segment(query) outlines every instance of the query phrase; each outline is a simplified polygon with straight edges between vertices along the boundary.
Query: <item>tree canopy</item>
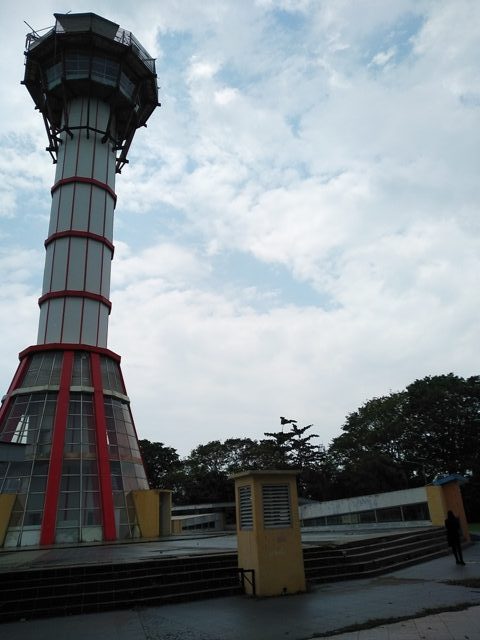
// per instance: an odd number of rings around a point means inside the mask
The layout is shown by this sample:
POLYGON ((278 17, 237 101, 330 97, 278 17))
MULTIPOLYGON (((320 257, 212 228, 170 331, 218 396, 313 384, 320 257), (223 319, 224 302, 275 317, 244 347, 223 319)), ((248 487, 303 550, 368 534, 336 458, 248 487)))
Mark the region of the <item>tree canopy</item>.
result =
POLYGON ((339 466, 346 469, 373 455, 377 454, 404 471, 406 479, 411 481, 418 477, 431 481, 436 474, 451 473, 470 474, 478 464, 477 446, 480 423, 480 377, 462 378, 449 374, 416 380, 400 393, 393 393, 385 397, 372 399, 348 416, 342 428, 343 433, 332 441, 329 452, 339 466))
POLYGON ((199 445, 182 461, 173 448, 143 439, 140 443, 151 486, 173 488, 176 503, 216 502, 233 499, 233 483, 227 478, 239 470, 296 468, 300 471, 298 482, 300 497, 323 500, 394 490, 421 485, 440 474, 460 473, 471 479, 464 489, 467 511, 480 513, 480 458, 478 454, 478 443, 480 432, 480 375, 463 379, 451 373, 446 375, 428 376, 407 386, 405 390, 369 400, 345 418, 341 434, 333 440, 328 448, 319 443, 313 425, 298 426, 296 422, 282 419, 280 431, 264 432, 264 439, 229 438, 222 442, 218 440, 199 445))

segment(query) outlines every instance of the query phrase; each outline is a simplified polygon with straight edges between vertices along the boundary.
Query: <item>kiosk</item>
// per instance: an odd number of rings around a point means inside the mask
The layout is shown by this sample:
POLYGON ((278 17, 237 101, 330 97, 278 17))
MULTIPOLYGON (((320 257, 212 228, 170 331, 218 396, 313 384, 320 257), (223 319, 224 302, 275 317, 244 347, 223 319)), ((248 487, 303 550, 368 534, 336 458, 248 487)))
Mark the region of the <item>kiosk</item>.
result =
POLYGON ((301 538, 296 481, 297 471, 289 470, 280 471, 251 471, 241 472, 232 476, 235 483, 239 569, 245 574, 251 571, 253 579, 244 581, 247 594, 262 596, 274 596, 304 592, 306 588, 301 538))
POLYGON ((463 536, 464 542, 470 542, 470 536, 460 486, 466 482, 466 478, 458 474, 451 474, 436 477, 431 484, 426 486, 428 503, 431 521, 433 525, 443 527, 449 510, 450 510, 459 518, 463 536))

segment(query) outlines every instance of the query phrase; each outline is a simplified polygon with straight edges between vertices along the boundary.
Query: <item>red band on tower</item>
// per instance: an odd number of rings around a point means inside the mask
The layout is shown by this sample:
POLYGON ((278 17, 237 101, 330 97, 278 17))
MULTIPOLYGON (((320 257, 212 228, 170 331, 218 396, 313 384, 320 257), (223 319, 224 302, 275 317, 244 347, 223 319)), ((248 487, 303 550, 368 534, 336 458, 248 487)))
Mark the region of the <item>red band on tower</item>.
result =
POLYGON ((62 186, 70 184, 76 184, 80 183, 93 185, 105 191, 113 198, 114 204, 116 204, 117 196, 111 187, 107 184, 93 178, 86 177, 82 176, 70 176, 72 177, 64 178, 59 180, 52 186, 51 191, 52 195, 56 190, 62 186))
POLYGON ((86 291, 70 290, 63 290, 61 291, 53 291, 45 294, 41 296, 38 300, 39 307, 45 302, 51 299, 56 299, 61 298, 72 297, 87 298, 105 305, 109 309, 109 313, 110 313, 112 305, 110 301, 103 296, 86 291))
POLYGON ((65 238, 73 237, 89 239, 100 243, 106 246, 112 253, 112 259, 114 252, 114 245, 105 237, 101 235, 90 232, 72 229, 68 230, 54 233, 47 238, 44 243, 45 247, 46 247, 54 241, 58 239, 65 238))

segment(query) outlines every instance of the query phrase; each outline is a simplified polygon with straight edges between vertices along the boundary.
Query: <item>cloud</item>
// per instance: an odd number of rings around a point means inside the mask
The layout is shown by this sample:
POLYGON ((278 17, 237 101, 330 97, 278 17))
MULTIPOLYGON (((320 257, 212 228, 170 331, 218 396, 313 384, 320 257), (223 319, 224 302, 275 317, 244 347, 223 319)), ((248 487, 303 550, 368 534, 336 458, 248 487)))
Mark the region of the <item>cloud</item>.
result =
POLYGON ((376 54, 372 59, 372 65, 382 66, 386 65, 394 57, 396 53, 396 47, 392 47, 386 51, 382 51, 376 54))
POLYGON ((186 286, 197 281, 208 269, 191 251, 171 243, 165 242, 150 246, 137 253, 133 253, 126 243, 118 242, 115 248, 115 268, 112 275, 112 290, 133 286, 150 281, 161 281, 166 289, 174 286, 186 286))
POLYGON ((209 79, 213 78, 213 77, 218 70, 218 65, 209 62, 196 60, 194 58, 191 62, 190 67, 188 74, 188 80, 191 82, 199 80, 209 79))
MULTIPOLYGON (((138 426, 147 437, 154 438, 173 429, 177 446, 186 451, 190 445, 239 433, 257 438, 274 426, 276 414, 286 409, 299 419, 312 421, 321 427, 323 442, 334 436, 345 415, 369 397, 401 388, 415 377, 452 369, 463 372, 475 369, 475 357, 470 345, 477 340, 475 326, 464 320, 476 312, 470 293, 474 278, 466 282, 465 290, 458 291, 454 274, 444 279, 450 268, 447 258, 443 262, 425 257, 421 244, 429 244, 424 235, 412 251, 410 238, 396 244, 393 240, 368 258, 374 261, 379 254, 382 259, 366 273, 364 258, 353 254, 342 269, 342 278, 335 284, 337 297, 344 304, 328 312, 319 308, 273 307, 266 313, 258 312, 245 301, 245 293, 239 290, 214 294, 202 288, 163 290, 143 282, 115 294, 110 337, 111 346, 122 345, 124 371, 138 426), (413 268, 399 283, 396 262, 408 263, 421 255, 422 269, 413 268), (394 249, 397 255, 391 258, 390 273, 383 254, 394 249), (421 277, 420 287, 408 280, 419 273, 421 277), (424 358, 430 363, 426 372, 424 358)), ((457 268, 460 275, 466 266, 473 275, 478 268, 477 259, 472 256, 457 268)))
POLYGON ((227 88, 220 89, 215 92, 214 97, 216 103, 222 105, 227 105, 233 101, 238 95, 238 90, 234 88, 226 87, 227 88))
POLYGON ((9 244, 8 249, 4 245, 0 251, 0 272, 2 276, 2 286, 0 290, 1 325, 2 337, 0 344, 0 377, 3 382, 1 396, 6 392, 18 364, 18 353, 31 344, 35 342, 38 318, 38 309, 37 302, 39 294, 32 282, 37 277, 38 267, 42 261, 43 256, 40 250, 26 249, 19 244, 17 246, 9 244))
MULTIPOLYGON (((160 5, 144 0, 135 4, 103 0, 95 10, 129 28, 157 59, 161 106, 133 141, 129 164, 118 177, 109 346, 120 353, 139 434, 178 447, 183 454, 200 442, 237 435, 259 436, 276 427, 280 414, 317 424, 323 443, 338 435, 344 416, 369 398, 400 389, 417 377, 452 371, 461 375, 477 374, 478 328, 478 149, 479 43, 476 30, 480 9, 469 0, 454 2, 378 1, 325 3, 288 0, 211 1, 203 3, 167 0, 160 5)), ((5 48, 19 53, 0 62, 7 91, 0 102, 3 131, 0 159, 0 237, 6 242, 0 263, 6 278, 0 323, 5 340, 1 357, 4 389, 13 374, 17 352, 29 345, 35 332, 46 222, 54 170, 46 153, 43 126, 21 85, 24 17, 37 28, 48 25, 55 7, 49 2, 0 9, 13 28, 5 33, 5 48)), ((75 10, 92 10, 81 0, 75 10)))

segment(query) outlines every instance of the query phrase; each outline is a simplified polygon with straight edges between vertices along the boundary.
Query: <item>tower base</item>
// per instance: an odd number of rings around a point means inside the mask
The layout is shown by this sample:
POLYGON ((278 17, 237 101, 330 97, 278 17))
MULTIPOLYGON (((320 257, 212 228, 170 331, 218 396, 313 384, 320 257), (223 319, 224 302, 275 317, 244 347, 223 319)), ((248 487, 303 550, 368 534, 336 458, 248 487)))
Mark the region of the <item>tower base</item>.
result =
POLYGON ((107 349, 78 344, 48 344, 30 347, 19 354, 20 364, 0 408, 0 494, 14 495, 15 499, 2 545, 9 547, 119 540, 140 537, 132 492, 149 488, 139 449, 138 440, 120 367, 120 357, 107 349))

